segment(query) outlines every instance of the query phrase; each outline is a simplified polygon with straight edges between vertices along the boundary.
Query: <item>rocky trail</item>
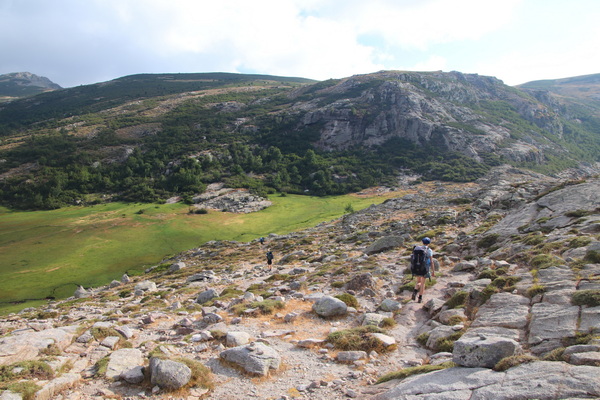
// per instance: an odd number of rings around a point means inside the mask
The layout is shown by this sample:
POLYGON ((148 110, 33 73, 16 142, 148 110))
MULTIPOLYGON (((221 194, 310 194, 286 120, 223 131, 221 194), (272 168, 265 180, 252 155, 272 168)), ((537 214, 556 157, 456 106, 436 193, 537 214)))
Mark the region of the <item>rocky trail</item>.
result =
POLYGON ((399 197, 306 230, 285 235, 270 235, 265 243, 211 242, 168 259, 138 277, 124 276, 104 288, 79 289, 74 297, 0 319, 0 399, 229 399, 313 400, 362 399, 551 399, 600 397, 600 224, 599 179, 565 181, 501 167, 485 179, 470 185, 435 183, 403 186, 399 197), (420 304, 410 299, 413 282, 406 270, 411 247, 424 235, 432 237, 437 274, 420 304), (268 270, 263 257, 267 248, 276 253, 275 266, 268 270))

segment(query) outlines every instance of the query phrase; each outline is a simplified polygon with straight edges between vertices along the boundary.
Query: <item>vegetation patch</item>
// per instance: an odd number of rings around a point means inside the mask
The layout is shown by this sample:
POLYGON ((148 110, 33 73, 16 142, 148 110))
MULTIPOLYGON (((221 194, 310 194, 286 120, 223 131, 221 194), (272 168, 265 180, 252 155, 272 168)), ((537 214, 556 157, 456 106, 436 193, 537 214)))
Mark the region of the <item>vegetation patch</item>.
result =
POLYGON ((564 260, 561 259, 553 255, 549 254, 539 254, 531 258, 530 263, 531 267, 538 269, 543 269, 548 268, 554 266, 559 266, 565 264, 564 260))
POLYGON ((492 280, 492 281, 498 277, 498 273, 494 270, 490 269, 484 269, 484 270, 480 272, 480 273, 477 277, 478 281, 480 279, 488 279, 492 280))
POLYGON ((377 380, 376 384, 383 383, 392 380, 402 380, 406 378, 414 375, 430 373, 430 372, 456 367, 457 365, 450 361, 437 365, 425 365, 413 367, 406 368, 399 371, 390 373, 383 376, 377 380))
POLYGON ((184 364, 189 367, 192 373, 190 380, 186 386, 189 387, 199 387, 204 388, 210 390, 214 389, 214 383, 211 370, 200 362, 186 358, 180 358, 175 360, 184 364))
POLYGON ((526 363, 534 362, 539 360, 537 357, 525 354, 521 355, 516 355, 504 358, 497 363, 493 368, 494 371, 501 372, 520 365, 526 363))
POLYGON ((375 351, 382 353, 392 350, 382 344, 382 342, 370 334, 373 333, 379 333, 386 334, 385 330, 369 325, 349 329, 342 330, 330 333, 327 338, 328 342, 334 345, 336 349, 344 351, 357 351, 361 350, 366 352, 375 351))
POLYGON ((591 238, 586 236, 581 236, 571 240, 569 243, 569 248, 578 248, 587 246, 591 242, 591 238))
POLYGON ((435 349, 440 352, 453 352, 454 344, 457 340, 461 338, 465 331, 459 331, 454 333, 447 337, 441 338, 438 339, 435 344, 435 349))
POLYGON ((348 293, 344 293, 339 295, 333 296, 336 298, 342 301, 349 307, 357 308, 360 306, 356 297, 348 293))
POLYGON ((489 248, 494 245, 497 241, 500 235, 498 234, 491 234, 485 236, 476 243, 479 248, 485 248, 485 249, 489 248))
POLYGON ((526 293, 527 297, 532 298, 538 295, 542 294, 546 292, 546 290, 545 286, 538 284, 534 284, 527 289, 526 293))
POLYGON ((596 263, 594 264, 600 263, 600 252, 593 250, 588 250, 584 258, 584 261, 591 263, 596 263))
POLYGON ((572 296, 571 301, 573 305, 582 306, 586 306, 593 307, 600 306, 600 290, 595 290, 580 290, 575 292, 572 296))
POLYGON ((469 293, 465 291, 457 291, 451 298, 445 302, 445 305, 450 309, 460 308, 465 307, 467 299, 468 299, 469 295, 469 293))

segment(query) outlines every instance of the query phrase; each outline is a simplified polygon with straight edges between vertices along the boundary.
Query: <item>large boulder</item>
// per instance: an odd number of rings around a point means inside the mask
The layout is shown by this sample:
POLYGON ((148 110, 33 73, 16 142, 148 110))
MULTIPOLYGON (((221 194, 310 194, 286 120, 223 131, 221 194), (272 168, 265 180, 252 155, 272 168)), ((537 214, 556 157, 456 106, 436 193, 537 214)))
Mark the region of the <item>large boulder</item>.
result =
POLYGON ((404 243, 404 238, 397 236, 390 236, 384 237, 379 239, 375 242, 368 246, 363 252, 368 255, 374 254, 395 248, 402 246, 404 243))
POLYGON ((344 302, 339 299, 335 298, 331 296, 323 296, 316 301, 313 305, 312 310, 320 316, 325 318, 329 317, 342 316, 346 314, 348 307, 344 302))
POLYGON ((274 349, 260 342, 254 342, 248 345, 240 346, 225 350, 218 355, 224 360, 233 363, 239 366, 249 374, 265 376, 270 369, 278 369, 281 362, 281 358, 278 352, 274 349))
POLYGON ((494 326, 512 329, 524 329, 528 323, 529 309, 529 299, 523 296, 503 292, 495 294, 482 306, 478 310, 476 317, 471 327, 494 326))
POLYGON ((213 289, 207 289, 199 294, 196 299, 196 303, 201 304, 203 304, 209 301, 218 296, 217 290, 213 289))
POLYGON ((454 343, 453 356, 453 361, 457 364, 467 367, 486 368, 492 368, 503 358, 515 355, 521 352, 521 346, 514 340, 501 337, 487 337, 483 335, 477 337, 461 338, 454 343))
POLYGON ((118 379, 122 373, 129 371, 135 367, 143 365, 143 356, 141 350, 130 348, 123 348, 115 351, 110 355, 105 374, 108 379, 118 379))
POLYGON ((186 365, 182 363, 170 360, 165 360, 154 357, 150 361, 150 365, 151 383, 160 387, 160 388, 173 390, 178 389, 186 385, 190 381, 192 374, 190 368, 186 365))
POLYGON ((354 277, 349 281, 345 284, 345 288, 348 290, 360 291, 369 288, 375 287, 375 282, 371 274, 372 273, 364 273, 354 277))
POLYGON ((36 357, 40 350, 46 349, 50 346, 56 346, 62 350, 71 344, 78 328, 77 326, 68 326, 64 327, 47 329, 41 331, 37 331, 28 330, 24 332, 0 338, 0 365, 7 365, 13 363, 32 359, 36 357))

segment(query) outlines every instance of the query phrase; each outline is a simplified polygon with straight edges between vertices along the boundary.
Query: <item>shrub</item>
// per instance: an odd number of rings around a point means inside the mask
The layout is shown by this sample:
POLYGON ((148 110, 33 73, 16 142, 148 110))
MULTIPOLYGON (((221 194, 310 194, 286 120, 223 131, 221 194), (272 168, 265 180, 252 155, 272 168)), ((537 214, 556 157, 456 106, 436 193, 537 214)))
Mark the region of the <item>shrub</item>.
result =
POLYGON ((484 237, 477 242, 477 247, 482 248, 488 248, 495 244, 499 238, 499 234, 491 234, 484 237))
POLYGON ((600 252, 592 250, 591 250, 587 252, 584 258, 584 261, 597 264, 600 263, 600 252))
POLYGON ((454 363, 449 361, 438 365, 425 365, 407 368, 401 370, 396 372, 389 373, 379 378, 376 384, 384 383, 385 382, 396 379, 401 380, 411 376, 419 374, 423 374, 443 369, 455 367, 457 365, 454 363))
POLYGON ((484 269, 477 277, 477 279, 491 279, 492 281, 497 278, 498 275, 496 271, 491 269, 484 269))
POLYGON ((430 335, 429 332, 424 332, 416 337, 416 342, 425 347, 428 340, 430 335))
POLYGON ((120 299, 121 298, 129 297, 132 293, 132 292, 133 291, 125 289, 127 290, 121 290, 118 295, 119 295, 120 299))
POLYGON ((451 335, 447 337, 438 339, 436 342, 435 347, 437 351, 442 352, 452 352, 453 350, 454 342, 455 342, 465 333, 462 331, 458 331, 460 332, 456 332, 451 335))
POLYGON ((553 350, 546 354, 542 357, 542 360, 547 361, 564 361, 563 354, 565 350, 564 346, 553 350))
POLYGON ((186 386, 189 387, 200 387, 211 390, 214 388, 214 382, 213 382, 211 370, 198 361, 193 360, 186 358, 180 358, 175 360, 184 364, 189 367, 192 373, 190 380, 186 386))
POLYGON ((500 289, 512 290, 511 288, 521 279, 520 277, 510 276, 502 276, 493 280, 492 284, 500 289))
POLYGON ((267 299, 267 300, 256 302, 251 303, 251 307, 260 309, 262 314, 266 314, 265 315, 273 313, 275 309, 283 309, 285 306, 284 302, 277 300, 271 300, 267 299))
POLYGON ((20 381, 18 382, 13 382, 5 386, 6 389, 12 392, 21 394, 23 400, 32 400, 35 398, 35 394, 42 388, 33 382, 29 381, 20 381))
POLYGON ((564 263, 564 261, 552 255, 548 254, 540 254, 533 257, 530 261, 531 266, 537 269, 543 269, 548 268, 552 266, 558 266, 564 263))
POLYGON ((569 243, 569 248, 578 248, 587 246, 591 241, 591 238, 585 236, 581 236, 571 240, 569 243))
POLYGON ((339 295, 333 296, 336 298, 342 301, 349 307, 357 308, 360 306, 356 297, 348 293, 344 293, 339 295))
POLYGON ((541 294, 545 293, 546 289, 543 285, 536 284, 534 285, 533 285, 527 289, 526 294, 529 298, 532 298, 539 294, 541 294))
POLYGON ((483 304, 493 295, 500 292, 499 288, 492 284, 489 285, 485 287, 481 293, 480 297, 480 301, 482 305, 483 304))
POLYGON ((522 364, 527 363, 538 361, 538 358, 530 355, 522 354, 524 355, 516 355, 504 358, 499 361, 493 368, 494 371, 500 372, 508 370, 508 369, 522 364))
POLYGON ((458 291, 448 300, 447 300, 445 304, 449 309, 460 308, 465 306, 466 304, 466 300, 468 299, 469 293, 465 291, 458 291))
POLYGON ((387 328, 392 327, 396 325, 396 323, 395 319, 390 317, 387 317, 382 320, 381 326, 387 328))
POLYGON ((529 234, 524 238, 523 238, 522 242, 527 245, 533 246, 541 244, 544 240, 544 236, 540 233, 538 232, 534 232, 529 234))
POLYGON ((565 212, 565 216, 572 218, 578 218, 586 216, 592 214, 592 212, 587 210, 577 209, 579 210, 570 211, 566 213, 565 212))
POLYGON ((571 301, 573 305, 582 306, 584 305, 592 307, 600 306, 600 290, 581 290, 575 292, 572 296, 571 301))
POLYGON ((329 343, 333 344, 336 349, 345 351, 360 350, 368 352, 374 350, 381 353, 391 350, 391 349, 385 347, 382 342, 371 335, 371 333, 385 333, 384 330, 374 326, 368 325, 365 326, 333 332, 328 335, 327 340, 329 343))
POLYGON ((331 287, 336 288, 340 288, 344 286, 345 282, 341 281, 335 281, 331 283, 331 287))

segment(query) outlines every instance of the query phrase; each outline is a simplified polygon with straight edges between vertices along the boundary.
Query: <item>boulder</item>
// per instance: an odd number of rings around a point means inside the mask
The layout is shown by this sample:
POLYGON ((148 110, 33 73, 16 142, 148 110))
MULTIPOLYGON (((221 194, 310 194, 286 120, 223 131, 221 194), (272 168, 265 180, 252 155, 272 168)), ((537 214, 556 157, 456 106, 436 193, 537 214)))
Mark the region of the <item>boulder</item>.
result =
POLYGON ((78 286, 78 287, 74 293, 74 297, 77 299, 88 297, 90 294, 86 289, 81 286, 78 286))
POLYGON ((130 370, 138 366, 142 366, 144 362, 142 353, 139 349, 125 348, 114 351, 111 355, 110 354, 105 374, 108 379, 115 379, 119 378, 121 374, 130 370))
POLYGON ((348 290, 361 291, 365 289, 375 287, 375 282, 371 274, 372 273, 364 273, 353 277, 350 281, 345 284, 345 288, 348 290))
POLYGON ((254 342, 248 345, 235 347, 221 352, 219 356, 224 360, 235 364, 239 366, 249 374, 265 376, 270 369, 278 369, 281 362, 281 358, 278 352, 274 349, 260 342, 254 342))
POLYGON ((379 307, 382 311, 389 312, 391 312, 400 311, 402 307, 401 303, 395 300, 389 298, 385 298, 382 302, 379 307))
POLYGON ((250 334, 249 334, 245 332, 227 332, 226 337, 226 345, 229 347, 236 347, 244 345, 249 343, 250 338, 250 334))
POLYGON ((371 325, 379 327, 383 322, 385 318, 385 316, 380 314, 374 313, 365 313, 363 317, 362 323, 363 327, 365 325, 371 325))
POLYGON ((144 381, 145 377, 144 372, 144 368, 141 366, 136 366, 128 370, 124 371, 120 374, 119 378, 130 384, 139 384, 144 381))
POLYGON ((349 363, 363 359, 367 359, 368 357, 366 352, 364 351, 340 351, 337 355, 336 359, 340 362, 349 363))
MULTIPOLYGON (((562 338, 576 337, 578 320, 579 320, 579 306, 563 306, 555 304, 543 303, 533 304, 531 311, 531 320, 529 326, 529 337, 528 342, 531 346, 535 346, 545 342, 551 342, 551 346, 560 347, 562 338)), ((532 349, 534 353, 544 352, 548 350, 546 347, 541 347, 539 351, 532 349)))
POLYGON ((480 368, 493 368, 497 362, 504 358, 521 353, 521 346, 514 340, 501 337, 487 337, 482 335, 478 337, 473 337, 461 338, 454 343, 453 357, 453 361, 462 366, 480 368))
POLYGON ((185 268, 186 268, 186 266, 185 262, 179 262, 172 264, 169 268, 169 272, 171 273, 179 271, 185 268))
POLYGON ((209 301, 218 296, 217 290, 213 289, 209 289, 199 293, 199 294, 196 299, 196 303, 201 304, 203 304, 209 301))
POLYGON ((347 314, 348 308, 346 304, 342 301, 338 299, 331 296, 323 296, 316 301, 313 305, 312 310, 317 314, 322 317, 329 317, 342 316, 347 314))
POLYGON ((175 390, 185 386, 191 378, 192 373, 189 367, 182 363, 170 360, 164 360, 154 357, 150 361, 150 372, 152 385, 156 385, 163 389, 175 390))
POLYGON ((157 287, 155 283, 151 281, 146 280, 139 283, 135 285, 134 290, 137 292, 152 292, 157 291, 157 287))
POLYGON ((395 248, 402 246, 404 243, 404 238, 399 236, 388 236, 379 239, 375 242, 368 246, 363 252, 368 255, 374 254, 395 248))

